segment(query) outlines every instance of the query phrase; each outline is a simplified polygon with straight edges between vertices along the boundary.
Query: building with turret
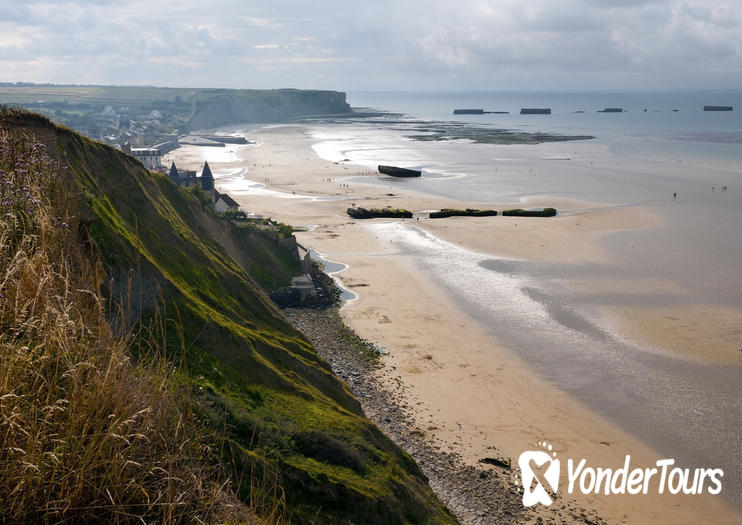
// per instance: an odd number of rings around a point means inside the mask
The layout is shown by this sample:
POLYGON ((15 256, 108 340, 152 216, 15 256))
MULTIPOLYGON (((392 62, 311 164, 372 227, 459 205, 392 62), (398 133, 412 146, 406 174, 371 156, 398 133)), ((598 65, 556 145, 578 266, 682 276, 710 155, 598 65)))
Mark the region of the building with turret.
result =
POLYGON ((203 190, 209 193, 214 191, 214 178, 207 161, 205 163, 200 177, 192 170, 179 170, 173 161, 169 171, 169 178, 178 185, 187 187, 200 185, 203 190))
POLYGON ((179 170, 173 161, 167 176, 178 185, 188 187, 200 185, 204 192, 211 197, 216 211, 221 213, 227 211, 238 211, 240 208, 239 204, 227 194, 218 192, 214 185, 214 178, 207 161, 205 163, 200 177, 196 175, 196 171, 188 170, 179 170))
POLYGON ((214 178, 207 161, 205 162, 200 179, 201 179, 202 190, 209 192, 214 190, 214 178))

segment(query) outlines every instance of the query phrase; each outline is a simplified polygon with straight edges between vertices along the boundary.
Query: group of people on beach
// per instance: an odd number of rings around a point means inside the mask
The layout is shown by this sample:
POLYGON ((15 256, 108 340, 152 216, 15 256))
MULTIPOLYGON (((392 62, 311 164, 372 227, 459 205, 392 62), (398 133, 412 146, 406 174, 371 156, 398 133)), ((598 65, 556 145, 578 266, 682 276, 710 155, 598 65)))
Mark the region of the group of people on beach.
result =
MULTIPOLYGON (((721 186, 720 190, 723 192, 726 192, 728 188, 727 187, 726 185, 722 186, 721 186)), ((677 192, 674 192, 673 195, 674 202, 675 201, 677 200, 677 192)), ((712 193, 715 192, 715 186, 712 186, 712 193)))
MULTIPOLYGON (((350 188, 348 184, 343 183, 339 183, 340 187, 348 189, 350 188)), ((333 182, 333 179, 331 178, 323 178, 323 182, 333 182)))

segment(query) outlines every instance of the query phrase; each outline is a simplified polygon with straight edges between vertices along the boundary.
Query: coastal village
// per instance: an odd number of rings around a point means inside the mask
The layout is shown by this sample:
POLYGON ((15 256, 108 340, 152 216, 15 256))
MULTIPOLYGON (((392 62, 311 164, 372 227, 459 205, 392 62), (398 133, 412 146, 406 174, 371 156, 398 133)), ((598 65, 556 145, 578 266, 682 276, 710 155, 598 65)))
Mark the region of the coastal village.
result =
MULTIPOLYGON (((240 212, 240 206, 229 194, 218 191, 214 184, 214 176, 207 162, 205 162, 199 176, 195 170, 186 170, 178 169, 174 161, 169 168, 162 164, 163 155, 168 152, 180 147, 181 143, 201 146, 222 147, 227 143, 247 144, 245 137, 227 137, 215 136, 211 137, 193 136, 186 136, 181 139, 176 137, 165 143, 149 147, 132 147, 128 142, 121 146, 121 150, 132 155, 143 164, 146 169, 166 175, 177 185, 187 187, 200 186, 206 195, 212 198, 214 208, 217 213, 234 212, 240 212)), ((256 219, 263 219, 263 216, 255 215, 249 216, 245 213, 245 217, 256 219)))
POLYGON ((89 137, 113 146, 128 144, 133 148, 145 148, 149 143, 164 146, 173 141, 186 129, 187 117, 191 106, 176 95, 174 100, 159 100, 140 105, 108 103, 99 106, 96 102, 76 100, 72 97, 61 100, 36 100, 23 103, 24 107, 38 111, 72 128, 89 137))
MULTIPOLYGON (((173 160, 168 170, 162 163, 163 152, 157 147, 145 148, 129 148, 125 146, 121 149, 131 154, 149 170, 166 175, 177 185, 188 188, 199 187, 207 198, 211 198, 214 210, 219 214, 238 223, 250 222, 256 224, 262 233, 274 242, 282 250, 287 253, 299 263, 301 274, 292 278, 288 286, 272 291, 270 295, 271 299, 281 307, 302 306, 314 306, 322 304, 333 304, 338 298, 340 291, 312 260, 310 251, 299 244, 290 232, 290 227, 287 229, 260 214, 248 213, 242 210, 238 202, 226 193, 219 191, 215 185, 215 179, 207 160, 200 171, 179 169, 173 160)), ((246 144, 244 137, 200 136, 187 136, 182 140, 186 144, 209 147, 219 147, 227 143, 246 144)))
MULTIPOLYGON (((162 152, 157 148, 152 148, 134 148, 124 149, 138 160, 149 170, 168 175, 170 179, 177 185, 187 187, 200 186, 206 195, 212 197, 214 208, 217 213, 224 213, 230 211, 240 211, 240 206, 232 197, 225 193, 219 192, 214 185, 214 178, 209 165, 206 161, 199 176, 195 170, 180 170, 173 161, 169 169, 162 165, 162 152)), ((262 216, 255 216, 251 218, 262 218, 262 216)))

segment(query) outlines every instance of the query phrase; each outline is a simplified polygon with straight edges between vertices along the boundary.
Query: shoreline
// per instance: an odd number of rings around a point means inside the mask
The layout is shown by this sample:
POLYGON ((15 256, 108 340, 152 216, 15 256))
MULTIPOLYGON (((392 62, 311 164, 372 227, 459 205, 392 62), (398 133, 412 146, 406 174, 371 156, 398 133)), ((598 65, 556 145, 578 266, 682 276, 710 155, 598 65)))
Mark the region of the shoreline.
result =
MULTIPOLYGON (((482 329, 427 278, 408 265, 389 243, 380 242, 367 223, 355 222, 341 213, 350 201, 370 206, 405 203, 417 210, 467 203, 395 188, 391 197, 380 184, 362 184, 346 180, 360 169, 317 159, 304 129, 293 126, 254 132, 266 141, 265 147, 246 150, 244 164, 252 162, 244 176, 251 180, 265 180, 267 187, 284 193, 284 197, 245 194, 234 196, 247 210, 261 212, 285 222, 314 226, 311 231, 299 234, 300 242, 349 267, 338 277, 360 297, 341 312, 349 326, 362 336, 391 350, 386 362, 391 376, 382 380, 392 386, 400 380, 408 387, 403 395, 419 416, 418 426, 427 440, 439 440, 474 466, 494 444, 504 456, 514 460, 523 449, 543 437, 556 442, 560 454, 589 457, 595 465, 621 465, 624 450, 648 464, 661 456, 532 372, 532 368, 482 329), (421 305, 435 305, 438 312, 418 315, 421 305), (297 193, 310 198, 284 198, 297 193), (459 347, 453 357, 450 350, 459 347), (480 372, 474 378, 471 369, 480 372)), ((722 523, 729 510, 717 499, 648 496, 640 501, 626 497, 570 499, 612 521, 672 517, 677 523, 714 515, 722 523)), ((575 216, 565 216, 551 223, 537 218, 531 224, 534 236, 542 228, 555 230, 520 256, 538 257, 543 244, 562 249, 566 239, 585 241, 576 249, 568 250, 575 260, 602 260, 609 255, 596 241, 608 231, 624 230, 625 221, 635 216, 635 209, 619 208, 600 218, 600 211, 578 214, 581 228, 568 228, 575 216)), ((470 232, 482 226, 467 217, 462 221, 441 220, 429 228, 451 229, 447 233, 477 250, 476 236, 470 232)), ((497 218, 498 237, 515 251, 522 250, 523 220, 517 233, 513 222, 497 218)), ((199 152, 175 151, 175 155, 193 165, 199 152)), ((228 170, 228 163, 217 169, 228 170)))
POLYGON ((404 383, 393 383, 384 378, 386 366, 368 356, 369 350, 358 350, 369 344, 347 328, 336 306, 325 309, 289 309, 283 310, 292 325, 306 335, 321 357, 330 363, 334 373, 344 381, 361 403, 365 414, 389 437, 413 457, 423 471, 434 491, 462 523, 481 525, 504 522, 537 523, 539 518, 555 519, 561 522, 595 524, 606 523, 597 512, 580 507, 575 503, 556 500, 560 507, 546 516, 537 508, 524 508, 514 482, 514 472, 510 466, 492 464, 498 460, 498 452, 493 445, 489 455, 475 465, 464 462, 459 453, 443 450, 445 442, 430 440, 415 423, 414 407, 407 402, 404 383))

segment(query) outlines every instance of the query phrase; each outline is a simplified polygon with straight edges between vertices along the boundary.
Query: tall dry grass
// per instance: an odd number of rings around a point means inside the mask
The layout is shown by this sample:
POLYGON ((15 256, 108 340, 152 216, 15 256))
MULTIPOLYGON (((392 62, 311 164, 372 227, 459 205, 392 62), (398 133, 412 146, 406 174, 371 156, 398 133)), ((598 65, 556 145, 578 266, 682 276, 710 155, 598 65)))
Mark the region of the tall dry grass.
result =
POLYGON ((43 147, 29 139, 0 132, 0 521, 6 523, 154 522, 163 523, 219 521, 233 509, 238 522, 248 515, 234 500, 217 470, 218 459, 199 434, 187 397, 164 360, 155 353, 147 365, 131 363, 127 336, 112 331, 97 284, 100 272, 80 218, 80 209, 63 169, 50 159, 43 147))

